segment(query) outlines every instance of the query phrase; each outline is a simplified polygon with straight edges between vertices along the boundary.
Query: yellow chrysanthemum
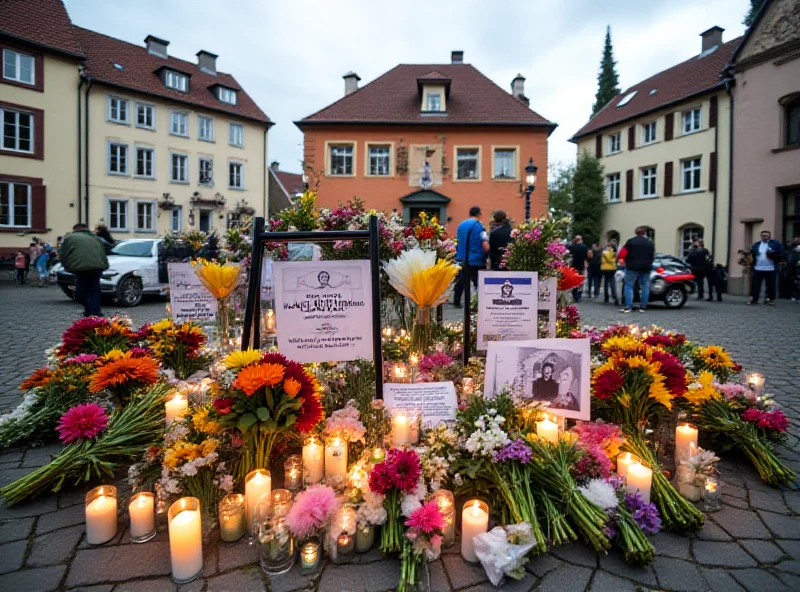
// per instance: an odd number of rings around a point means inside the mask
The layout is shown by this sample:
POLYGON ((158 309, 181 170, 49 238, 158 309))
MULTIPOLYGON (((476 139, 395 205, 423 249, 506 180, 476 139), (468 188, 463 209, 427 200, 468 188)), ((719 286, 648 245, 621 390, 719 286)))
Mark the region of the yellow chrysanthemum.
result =
POLYGON ((125 355, 125 353, 118 349, 112 349, 103 356, 104 359, 108 361, 114 361, 123 358, 125 355))
POLYGON ((163 319, 150 326, 150 331, 156 334, 165 332, 173 328, 173 323, 171 319, 163 319))
POLYGON ((239 265, 228 265, 216 263, 205 263, 195 267, 195 273, 201 282, 215 298, 220 299, 228 297, 234 290, 239 280, 241 268, 239 265))
POLYGON ((604 351, 610 354, 615 352, 636 353, 643 352, 647 347, 634 337, 629 335, 617 335, 609 338, 603 343, 602 348, 604 351))
POLYGON ((261 360, 262 355, 260 351, 250 348, 244 351, 235 351, 230 353, 224 360, 226 368, 231 369, 241 368, 258 361, 261 360))
POLYGON ((714 378, 714 374, 708 371, 702 371, 698 377, 696 383, 691 383, 687 391, 684 395, 685 399, 695 406, 700 406, 706 401, 718 395, 713 386, 714 378))

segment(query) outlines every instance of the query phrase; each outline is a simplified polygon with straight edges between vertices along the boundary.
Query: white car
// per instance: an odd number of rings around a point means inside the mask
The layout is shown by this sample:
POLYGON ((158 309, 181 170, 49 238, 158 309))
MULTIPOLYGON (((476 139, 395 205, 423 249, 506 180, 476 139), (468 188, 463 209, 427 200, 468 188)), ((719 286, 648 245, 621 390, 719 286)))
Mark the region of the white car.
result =
MULTIPOLYGON (((100 284, 102 295, 112 297, 121 306, 131 307, 139 304, 144 294, 166 295, 168 286, 165 263, 161 275, 159 271, 159 251, 163 248, 161 239, 130 239, 117 242, 108 254, 109 268, 102 273, 100 284)), ((56 264, 51 270, 51 276, 55 276, 56 282, 68 297, 73 298, 75 283, 74 275, 64 270, 61 264, 56 264)))

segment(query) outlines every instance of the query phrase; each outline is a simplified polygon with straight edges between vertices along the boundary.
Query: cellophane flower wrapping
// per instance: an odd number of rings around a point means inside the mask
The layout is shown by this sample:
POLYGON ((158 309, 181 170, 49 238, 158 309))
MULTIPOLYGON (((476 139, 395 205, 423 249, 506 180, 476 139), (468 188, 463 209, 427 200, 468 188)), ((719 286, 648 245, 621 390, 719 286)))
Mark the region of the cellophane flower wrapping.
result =
POLYGON ((532 550, 536 543, 530 523, 521 523, 516 525, 500 526, 478 536, 473 539, 474 550, 489 579, 493 585, 499 586, 505 576, 521 580, 524 576, 524 568, 528 561, 527 554, 532 550))

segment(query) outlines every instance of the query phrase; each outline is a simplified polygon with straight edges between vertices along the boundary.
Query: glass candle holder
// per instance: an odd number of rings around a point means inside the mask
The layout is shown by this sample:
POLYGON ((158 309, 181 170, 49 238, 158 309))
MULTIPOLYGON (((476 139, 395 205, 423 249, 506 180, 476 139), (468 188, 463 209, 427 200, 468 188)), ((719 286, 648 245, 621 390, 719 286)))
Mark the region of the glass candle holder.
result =
POLYGON ((242 538, 246 531, 245 504, 245 495, 238 493, 233 493, 227 495, 220 500, 218 507, 218 513, 220 528, 220 538, 225 542, 235 542, 242 538))
POLYGON ((703 483, 698 484, 697 479, 697 473, 689 467, 681 466, 677 470, 678 488, 679 493, 688 500, 692 502, 698 502, 702 497, 703 487, 703 483))
POLYGON ((320 482, 324 477, 324 471, 325 467, 324 460, 324 448, 320 439, 315 436, 311 436, 305 439, 302 451, 302 462, 304 473, 304 480, 306 485, 312 485, 320 482))
POLYGON ((481 500, 475 499, 466 502, 463 507, 462 511, 461 532, 461 553, 464 560, 470 563, 478 563, 478 559, 474 549, 474 538, 479 535, 486 533, 488 529, 489 513, 489 508, 487 503, 481 500))
POLYGON ((384 448, 380 447, 375 447, 372 451, 370 457, 370 462, 373 464, 379 463, 385 461, 386 457, 386 452, 384 448))
MULTIPOLYGON (((294 539, 286 522, 281 503, 270 505, 263 513, 260 509, 266 505, 263 501, 259 507, 258 531, 259 557, 261 568, 267 575, 275 575, 284 573, 290 570, 294 563, 295 557, 294 539)), ((288 490, 279 490, 290 494, 288 490)))
POLYGON ((471 377, 463 377, 461 381, 462 389, 462 393, 465 395, 470 395, 474 394, 474 379, 471 377))
POLYGON ((418 444, 421 426, 420 425, 422 418, 422 410, 419 408, 412 408, 407 410, 409 421, 409 442, 412 446, 418 444))
POLYGON ((293 496, 291 491, 287 489, 277 489, 272 491, 271 513, 273 517, 285 517, 291 509, 293 496))
POLYGON ((303 468, 302 457, 297 454, 293 454, 284 462, 284 482, 285 488, 295 494, 302 490, 303 486, 303 468))
POLYGON ((172 579, 175 583, 184 584, 192 581, 199 577, 203 570, 202 531, 201 508, 200 499, 193 497, 184 497, 174 502, 169 508, 168 515, 171 569, 172 579))
POLYGON ((681 423, 676 427, 675 434, 675 456, 676 464, 680 466, 680 461, 684 460, 688 460, 689 457, 696 449, 698 441, 698 430, 696 426, 688 423, 681 423))
POLYGON ((336 550, 335 563, 339 564, 351 562, 355 547, 355 536, 344 532, 343 532, 336 538, 336 550))
POLYGON ((399 448, 411 443, 411 420, 410 413, 404 409, 399 409, 394 411, 392 415, 391 434, 391 443, 392 447, 399 448))
POLYGON ((332 436, 325 439, 325 476, 326 480, 335 490, 340 491, 347 485, 347 470, 348 456, 347 439, 337 436, 332 436))
POLYGON ((149 492, 139 492, 132 496, 128 507, 128 511, 130 520, 130 537, 132 543, 143 543, 150 540, 157 535, 157 531, 155 517, 155 497, 153 493, 149 492))
POLYGON ((315 573, 320 569, 322 559, 322 547, 318 538, 312 537, 304 541, 300 546, 300 557, 301 575, 307 575, 315 573))
POLYGON ((375 527, 372 525, 357 526, 355 538, 355 551, 360 554, 370 551, 374 544, 375 538, 375 527))
POLYGON ((703 498, 704 508, 706 512, 715 512, 721 509, 722 505, 721 488, 721 484, 718 477, 714 475, 710 475, 705 477, 705 484, 703 494, 703 498))
POLYGON ((109 485, 103 485, 90 490, 85 497, 86 540, 89 545, 98 545, 106 543, 115 537, 117 533, 117 490, 115 486, 109 485))
POLYGON ((437 503, 437 505, 445 521, 445 527, 443 530, 442 547, 446 548, 452 546, 455 541, 455 504, 453 492, 448 490, 438 490, 434 493, 433 498, 437 503))
POLYGON ((407 382, 409 373, 406 363, 398 362, 393 365, 391 374, 392 382, 403 383, 407 382))
POLYGON ((246 475, 245 480, 246 515, 247 525, 252 525, 255 519, 255 510, 257 505, 264 495, 269 499, 271 491, 271 474, 269 470, 265 469, 255 469, 246 475))
POLYGON ((756 396, 762 396, 764 392, 765 384, 765 378, 763 374, 756 372, 752 372, 747 374, 747 383, 749 387, 753 391, 756 396))

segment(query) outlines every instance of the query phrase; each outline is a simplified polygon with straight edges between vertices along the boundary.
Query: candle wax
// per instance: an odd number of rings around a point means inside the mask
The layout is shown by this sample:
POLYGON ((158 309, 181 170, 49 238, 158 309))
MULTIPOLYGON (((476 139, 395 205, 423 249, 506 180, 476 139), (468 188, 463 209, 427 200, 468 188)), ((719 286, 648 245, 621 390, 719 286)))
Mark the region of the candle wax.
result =
POLYGON ((487 532, 489 515, 479 504, 476 499, 473 504, 467 507, 462 513, 462 545, 461 549, 463 558, 467 561, 474 563, 478 562, 478 558, 474 551, 474 545, 473 541, 474 537, 487 532))
POLYGON ((203 567, 201 518, 199 510, 187 510, 178 513, 169 523, 169 534, 171 565, 173 578, 177 581, 187 581, 199 574, 203 567))
POLYGON ((115 497, 100 495, 86 506, 85 512, 87 543, 94 545, 106 543, 116 535, 117 531, 117 501, 115 497))

